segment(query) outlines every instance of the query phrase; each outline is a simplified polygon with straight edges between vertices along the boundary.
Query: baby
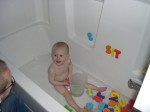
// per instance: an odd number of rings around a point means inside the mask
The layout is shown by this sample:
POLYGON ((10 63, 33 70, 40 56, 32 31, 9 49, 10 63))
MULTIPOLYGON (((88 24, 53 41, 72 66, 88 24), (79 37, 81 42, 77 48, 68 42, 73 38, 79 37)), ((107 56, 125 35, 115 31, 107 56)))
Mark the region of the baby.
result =
MULTIPOLYGON (((48 77, 49 81, 59 93, 63 95, 66 100, 68 104, 76 110, 76 112, 88 112, 83 108, 79 107, 72 97, 71 93, 70 93, 66 87, 70 85, 72 73, 73 66, 69 55, 69 46, 64 42, 58 42, 53 45, 51 55, 53 61, 50 66, 48 70, 48 77)), ((94 90, 96 90, 102 92, 106 90, 108 88, 104 87, 98 87, 92 84, 88 83, 86 83, 85 88, 90 88, 94 90)))

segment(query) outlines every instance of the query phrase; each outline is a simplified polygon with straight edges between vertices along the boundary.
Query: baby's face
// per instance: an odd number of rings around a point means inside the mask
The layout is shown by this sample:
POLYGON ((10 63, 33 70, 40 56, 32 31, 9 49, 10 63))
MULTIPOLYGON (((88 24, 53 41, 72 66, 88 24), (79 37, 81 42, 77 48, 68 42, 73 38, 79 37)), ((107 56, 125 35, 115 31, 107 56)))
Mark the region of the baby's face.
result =
POLYGON ((67 48, 62 48, 64 47, 57 49, 56 48, 52 55, 53 62, 58 66, 59 66, 63 65, 68 58, 68 53, 66 49, 67 48))

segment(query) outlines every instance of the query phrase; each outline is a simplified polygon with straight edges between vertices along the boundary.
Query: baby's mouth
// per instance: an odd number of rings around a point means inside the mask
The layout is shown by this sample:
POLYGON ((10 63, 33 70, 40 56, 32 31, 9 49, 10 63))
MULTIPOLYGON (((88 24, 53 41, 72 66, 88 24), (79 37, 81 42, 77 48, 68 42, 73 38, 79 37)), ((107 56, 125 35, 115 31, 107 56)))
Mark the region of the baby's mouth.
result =
POLYGON ((56 63, 61 63, 61 61, 56 61, 56 63))

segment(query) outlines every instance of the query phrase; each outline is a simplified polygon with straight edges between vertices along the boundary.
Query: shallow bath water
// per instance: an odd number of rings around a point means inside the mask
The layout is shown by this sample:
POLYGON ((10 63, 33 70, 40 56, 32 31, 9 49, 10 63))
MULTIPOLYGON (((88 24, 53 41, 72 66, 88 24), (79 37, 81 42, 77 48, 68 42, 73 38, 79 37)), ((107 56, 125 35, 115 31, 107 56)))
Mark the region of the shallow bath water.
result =
MULTIPOLYGON (((58 102, 63 106, 66 105, 68 105, 63 96, 60 95, 49 82, 48 79, 48 68, 51 62, 51 59, 50 54, 47 54, 40 56, 36 58, 28 63, 19 68, 24 74, 25 74, 34 82, 47 93, 51 96, 58 102)), ((79 106, 83 107, 87 104, 85 103, 92 102, 94 105, 94 109, 97 109, 99 103, 98 103, 91 98, 93 97, 89 97, 87 94, 87 89, 84 89, 84 94, 79 97, 77 97, 73 96, 73 97, 79 106)), ((106 86, 109 88, 106 91, 101 93, 101 94, 105 96, 105 99, 103 99, 103 103, 104 101, 107 105, 108 104, 111 90, 113 90, 113 89, 109 87, 102 82, 99 81, 92 77, 93 76, 88 75, 88 82, 89 82, 95 85, 100 86, 106 86)), ((78 68, 74 65, 73 72, 74 73, 82 73, 83 71, 78 68)), ((120 97, 126 100, 126 103, 128 100, 129 99, 124 96, 122 96, 120 97)), ((97 93, 98 92, 93 90, 93 96, 97 94, 97 93)))

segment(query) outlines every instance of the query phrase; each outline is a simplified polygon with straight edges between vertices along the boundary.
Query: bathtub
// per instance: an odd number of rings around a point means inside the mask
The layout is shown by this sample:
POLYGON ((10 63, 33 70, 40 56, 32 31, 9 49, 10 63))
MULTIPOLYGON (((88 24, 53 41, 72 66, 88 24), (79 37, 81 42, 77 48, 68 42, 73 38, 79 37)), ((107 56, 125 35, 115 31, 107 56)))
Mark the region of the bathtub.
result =
MULTIPOLYGON (((36 46, 37 48, 32 51, 34 54, 30 53, 30 50, 21 49, 21 51, 19 51, 20 47, 17 51, 13 50, 16 47, 10 47, 8 48, 10 41, 12 44, 10 45, 13 45, 13 42, 17 44, 18 40, 18 36, 20 38, 22 38, 18 41, 22 44, 27 44, 30 49, 32 43, 29 42, 33 41, 32 42, 37 40, 41 35, 45 35, 42 37, 46 39, 41 40, 40 42, 44 42, 46 43, 49 36, 47 32, 48 27, 42 24, 37 24, 15 33, 9 36, 2 39, 1 38, 0 45, 0 58, 4 59, 8 64, 17 83, 13 90, 16 94, 20 95, 24 99, 25 103, 31 112, 61 112, 65 111, 67 112, 63 106, 68 105, 63 96, 59 94, 49 82, 48 79, 48 68, 51 62, 52 62, 50 53, 51 45, 48 41, 47 45, 43 45, 43 48, 40 48, 42 52, 38 53, 36 52, 35 51, 38 47, 40 43, 36 46), (26 34, 30 35, 29 39, 31 40, 27 41, 27 37, 22 35, 26 35, 26 34), (36 31, 39 33, 34 36, 32 35, 35 35, 34 31, 36 31), (26 57, 22 56, 24 55, 28 56, 26 57), (27 54, 31 56, 29 56, 25 55, 27 54), (22 52, 22 54, 19 53, 22 52)), ((73 65, 73 73, 83 73, 87 75, 88 77, 88 82, 98 86, 104 86, 108 87, 107 91, 102 94, 107 98, 103 101, 107 103, 109 102, 109 95, 111 91, 111 90, 115 90, 115 88, 113 88, 101 81, 95 78, 89 73, 78 65, 74 64, 73 65)), ((88 96, 85 88, 83 96, 78 97, 73 97, 79 106, 83 107, 89 102, 93 102, 94 106, 94 110, 98 108, 98 103, 93 100, 89 97, 88 96)), ((120 96, 127 101, 130 99, 126 96, 122 95, 120 96)), ((93 91, 93 95, 97 93, 97 91, 93 91)))

